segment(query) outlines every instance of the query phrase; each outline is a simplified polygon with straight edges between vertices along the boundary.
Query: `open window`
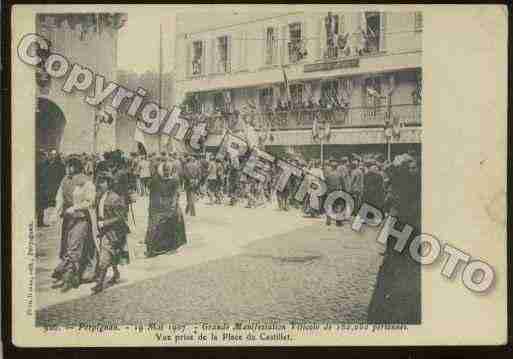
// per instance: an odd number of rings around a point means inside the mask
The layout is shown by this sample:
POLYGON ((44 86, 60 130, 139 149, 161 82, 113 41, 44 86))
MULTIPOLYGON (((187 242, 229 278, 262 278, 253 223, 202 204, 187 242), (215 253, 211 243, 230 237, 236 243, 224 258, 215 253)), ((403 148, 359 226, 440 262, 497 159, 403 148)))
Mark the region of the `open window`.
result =
POLYGON ((291 83, 290 88, 291 101, 293 105, 297 105, 302 103, 303 101, 303 84, 292 84, 291 83))
POLYGON ((338 54, 337 39, 339 32, 339 15, 334 15, 329 11, 328 14, 324 19, 325 28, 326 36, 326 50, 323 56, 329 59, 333 59, 337 58, 338 54))
POLYGON ((338 81, 336 80, 332 80, 328 81, 325 81, 321 83, 321 103, 323 106, 327 106, 329 104, 333 105, 336 103, 338 96, 338 81))
POLYGON ((276 33, 276 29, 273 27, 267 27, 266 29, 265 58, 265 64, 268 65, 273 65, 277 60, 277 47, 278 43, 276 33))
POLYGON ((273 104, 273 88, 271 87, 267 87, 269 88, 264 88, 259 90, 259 100, 260 106, 264 111, 268 111, 272 108, 273 104))
POLYGON ((221 36, 216 39, 217 45, 217 72, 221 73, 225 73, 230 71, 230 55, 229 36, 221 36))
POLYGON ((193 44, 193 48, 192 69, 192 74, 195 75, 200 75, 202 72, 202 68, 204 59, 203 58, 203 42, 201 41, 194 41, 193 44))
POLYGON ((289 25, 289 38, 290 40, 288 44, 289 60, 292 63, 298 62, 305 58, 307 54, 305 42, 304 40, 302 24, 298 22, 297 23, 293 23, 289 25))
POLYGON ((380 43, 381 21, 380 12, 365 12, 365 16, 366 28, 363 29, 365 33, 366 37, 366 52, 371 53, 377 53, 380 49, 380 43))
POLYGON ((202 106, 199 93, 194 93, 192 94, 188 94, 186 98, 186 100, 187 108, 188 112, 197 113, 201 113, 202 111, 202 106))
POLYGON ((214 105, 214 110, 217 112, 221 112, 224 110, 225 104, 224 100, 224 96, 222 92, 218 92, 214 93, 213 101, 214 105))

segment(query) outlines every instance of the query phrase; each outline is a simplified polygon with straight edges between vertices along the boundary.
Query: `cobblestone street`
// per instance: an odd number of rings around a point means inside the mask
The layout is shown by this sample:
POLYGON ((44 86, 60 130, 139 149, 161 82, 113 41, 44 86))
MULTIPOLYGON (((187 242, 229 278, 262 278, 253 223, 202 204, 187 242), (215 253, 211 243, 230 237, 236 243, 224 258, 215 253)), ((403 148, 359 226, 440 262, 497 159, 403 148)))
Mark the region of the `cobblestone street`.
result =
POLYGON ((37 247, 37 325, 69 325, 84 321, 106 320, 128 324, 156 321, 178 323, 182 322, 252 320, 364 320, 382 257, 378 254, 384 250, 375 240, 376 232, 365 227, 361 233, 353 232, 347 224, 343 227, 325 226, 323 219, 303 218, 299 211, 277 212, 274 204, 255 209, 198 204, 197 217, 186 217, 188 243, 176 253, 148 259, 143 258, 147 200, 141 197, 134 207, 137 225, 129 239, 131 250, 131 264, 121 267, 122 282, 95 296, 90 295, 91 283, 63 294, 51 287, 51 272, 56 264, 60 237, 55 224, 39 233, 37 247))

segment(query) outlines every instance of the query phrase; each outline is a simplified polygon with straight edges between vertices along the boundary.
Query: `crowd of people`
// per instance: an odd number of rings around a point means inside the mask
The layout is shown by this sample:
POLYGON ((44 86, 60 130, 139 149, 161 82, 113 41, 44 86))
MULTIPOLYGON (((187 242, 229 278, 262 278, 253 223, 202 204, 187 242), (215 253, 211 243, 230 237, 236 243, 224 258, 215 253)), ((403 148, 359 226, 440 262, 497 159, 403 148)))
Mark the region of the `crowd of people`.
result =
MULTIPOLYGON (((330 191, 343 190, 353 195, 356 211, 363 202, 371 204, 413 226, 420 226, 420 176, 418 156, 413 152, 395 156, 394 161, 385 161, 383 155, 370 153, 328 158, 323 164, 317 158, 308 162, 300 156, 290 156, 286 161, 304 169, 312 178, 325 181, 327 194, 319 198, 319 204, 313 205, 308 195, 300 202, 296 200, 295 194, 302 180, 293 176, 280 191, 275 189, 281 170, 276 165, 263 182, 245 174, 244 163, 235 157, 218 158, 213 154, 199 155, 170 153, 128 154, 118 150, 98 155, 84 153, 63 156, 54 151, 49 153, 39 152, 37 164, 37 214, 38 226, 45 227, 45 209, 55 206, 57 215, 62 217, 60 263, 53 273, 54 286, 65 292, 85 282, 95 281, 94 294, 102 291, 105 286, 116 283, 121 276, 117 265, 129 262, 127 236, 130 232, 129 220, 135 220, 132 205, 139 197, 148 197, 148 225, 145 238, 146 256, 151 257, 175 250, 187 242, 184 215, 197 216, 196 205, 198 199, 211 206, 238 206, 253 208, 271 205, 282 211, 294 209, 308 217, 326 217, 326 225, 331 225, 332 219, 323 211, 323 202, 330 191), (109 282, 104 283, 107 272, 111 267, 113 274, 109 282), (185 211, 182 213, 180 196, 185 193, 185 211)), ((344 209, 344 203, 335 202, 335 210, 344 213, 343 219, 335 221, 337 226, 341 226, 355 215, 344 209)))

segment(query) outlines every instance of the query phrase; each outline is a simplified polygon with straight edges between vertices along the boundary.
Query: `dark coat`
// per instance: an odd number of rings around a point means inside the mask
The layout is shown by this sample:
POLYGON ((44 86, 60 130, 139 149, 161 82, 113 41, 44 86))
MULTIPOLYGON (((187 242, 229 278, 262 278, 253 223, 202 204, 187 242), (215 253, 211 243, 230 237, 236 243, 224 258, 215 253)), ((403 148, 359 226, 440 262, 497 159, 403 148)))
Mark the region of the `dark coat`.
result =
POLYGON ((49 202, 49 191, 50 187, 49 178, 49 166, 47 160, 43 160, 38 163, 36 169, 36 204, 40 209, 44 209, 48 208, 49 202))
POLYGON ((383 177, 379 174, 375 172, 369 171, 364 176, 364 184, 363 201, 367 203, 372 205, 381 210, 383 209, 384 201, 384 194, 383 177))

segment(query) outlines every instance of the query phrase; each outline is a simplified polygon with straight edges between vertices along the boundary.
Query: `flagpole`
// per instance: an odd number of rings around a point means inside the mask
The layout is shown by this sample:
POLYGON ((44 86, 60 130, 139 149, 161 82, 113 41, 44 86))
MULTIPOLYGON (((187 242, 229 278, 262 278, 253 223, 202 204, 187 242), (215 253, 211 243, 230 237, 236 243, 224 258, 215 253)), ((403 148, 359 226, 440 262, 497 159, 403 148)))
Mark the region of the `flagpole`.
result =
POLYGON ((324 135, 323 133, 320 137, 320 153, 321 165, 321 169, 325 168, 324 167, 324 157, 323 144, 324 135))

